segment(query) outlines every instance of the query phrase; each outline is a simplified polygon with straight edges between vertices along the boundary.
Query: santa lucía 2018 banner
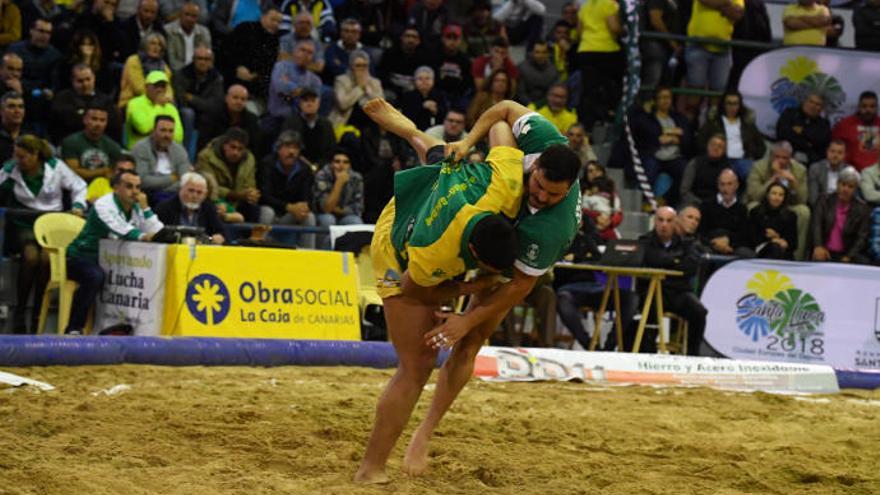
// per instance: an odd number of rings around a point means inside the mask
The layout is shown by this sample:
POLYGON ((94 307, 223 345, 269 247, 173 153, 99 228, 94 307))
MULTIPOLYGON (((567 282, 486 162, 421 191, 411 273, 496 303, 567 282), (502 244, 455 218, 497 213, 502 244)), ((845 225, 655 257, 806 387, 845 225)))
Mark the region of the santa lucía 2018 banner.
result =
POLYGON ((713 274, 702 293, 701 300, 709 310, 705 338, 707 343, 720 353, 730 358, 824 364, 840 369, 880 370, 880 268, 836 263, 803 263, 748 260, 739 260, 726 265, 713 274))
POLYGON ((880 54, 853 50, 837 50, 815 47, 798 46, 778 49, 762 54, 749 63, 742 76, 739 85, 745 104, 755 112, 757 127, 766 135, 772 137, 776 135, 775 126, 780 115, 785 109, 798 106, 805 96, 814 92, 823 95, 825 103, 825 113, 832 125, 842 118, 855 113, 859 94, 867 90, 880 93, 880 54))

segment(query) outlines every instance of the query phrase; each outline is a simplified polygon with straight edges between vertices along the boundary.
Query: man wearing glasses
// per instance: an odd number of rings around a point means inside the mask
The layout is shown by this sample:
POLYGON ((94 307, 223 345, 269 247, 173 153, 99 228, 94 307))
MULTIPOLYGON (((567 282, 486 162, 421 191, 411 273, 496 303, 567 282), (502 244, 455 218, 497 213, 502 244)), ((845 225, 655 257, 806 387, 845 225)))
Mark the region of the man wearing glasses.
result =
POLYGON ((448 111, 442 124, 435 125, 425 130, 426 134, 444 142, 449 143, 464 140, 468 134, 465 130, 465 114, 460 110, 452 109, 448 111))

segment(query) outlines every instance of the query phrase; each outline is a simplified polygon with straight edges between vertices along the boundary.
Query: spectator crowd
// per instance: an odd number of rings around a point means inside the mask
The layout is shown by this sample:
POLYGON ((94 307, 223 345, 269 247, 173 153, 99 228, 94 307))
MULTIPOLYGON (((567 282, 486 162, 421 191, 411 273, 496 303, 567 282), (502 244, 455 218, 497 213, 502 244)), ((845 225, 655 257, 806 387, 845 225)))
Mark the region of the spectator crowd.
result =
MULTIPOLYGON (((229 222, 316 226, 373 223, 393 193, 393 173, 420 164, 413 150, 369 120, 362 108, 371 98, 387 98, 422 130, 450 142, 462 139, 480 115, 497 102, 513 98, 547 118, 564 134, 580 158, 584 232, 599 244, 618 238, 623 212, 617 184, 608 177, 606 166, 624 168, 633 182, 638 163, 660 203, 677 209, 660 214, 652 243, 664 247, 676 236, 686 240, 686 248, 725 255, 865 263, 880 261, 880 126, 876 94, 865 87, 856 113, 833 124, 825 117, 823 93, 811 93, 779 116, 775 142, 767 142, 736 89, 743 67, 761 51, 722 44, 725 40, 772 41, 764 0, 646 0, 641 6, 642 30, 720 40, 720 44, 642 37, 642 99, 628 110, 636 157, 624 139, 607 139, 611 158, 599 160, 589 138, 607 135, 617 116, 627 58, 621 38, 627 28, 616 0, 567 1, 557 15, 537 0, 505 0, 495 7, 487 0, 448 2, 440 0, 88 0, 81 2, 19 0, 0 2, 0 163, 0 205, 44 211, 68 209, 82 215, 103 214, 101 227, 121 237, 149 238, 152 232, 122 229, 108 215, 137 216, 148 231, 160 223, 203 226, 214 243, 229 241, 229 222), (670 87, 708 90, 715 97, 677 96, 670 87), (116 203, 100 200, 116 194, 116 203)), ((828 6, 813 0, 797 0, 784 9, 784 44, 836 46, 843 26, 828 6)), ((43 292, 47 259, 34 242, 31 221, 7 222, 5 253, 22 255, 18 300, 43 292)), ((867 0, 854 14, 856 48, 880 50, 880 0, 867 0)), ((300 247, 327 248, 327 237, 308 232, 296 238, 300 247)), ((76 261, 70 275, 97 276, 76 261)), ((73 256, 90 257, 89 245, 78 243, 73 256)), ((488 151, 480 144, 469 159, 482 160, 488 151)), ((16 311, 17 328, 25 328, 23 309, 16 311)))

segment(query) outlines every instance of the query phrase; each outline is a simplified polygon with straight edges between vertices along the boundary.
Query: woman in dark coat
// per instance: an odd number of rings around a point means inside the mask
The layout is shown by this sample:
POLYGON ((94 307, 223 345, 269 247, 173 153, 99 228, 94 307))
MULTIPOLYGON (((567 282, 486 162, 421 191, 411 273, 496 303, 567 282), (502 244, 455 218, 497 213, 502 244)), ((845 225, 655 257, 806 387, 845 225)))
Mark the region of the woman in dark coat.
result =
POLYGON ((781 259, 792 260, 794 252, 797 248, 797 236, 796 215, 787 206, 789 195, 788 189, 781 182, 774 182, 768 186, 760 204, 751 210, 749 215, 752 228, 752 246, 759 258, 781 259))

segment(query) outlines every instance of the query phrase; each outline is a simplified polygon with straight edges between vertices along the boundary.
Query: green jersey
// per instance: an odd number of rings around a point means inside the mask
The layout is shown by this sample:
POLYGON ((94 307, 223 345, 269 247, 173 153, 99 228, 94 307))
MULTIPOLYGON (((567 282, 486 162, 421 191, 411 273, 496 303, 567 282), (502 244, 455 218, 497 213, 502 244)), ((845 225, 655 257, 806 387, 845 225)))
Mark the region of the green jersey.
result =
POLYGON ((522 175, 520 170, 523 153, 515 148, 499 146, 492 149, 485 163, 452 163, 445 160, 438 164, 418 167, 395 174, 394 185, 394 220, 391 230, 391 243, 401 268, 408 271, 413 281, 422 286, 434 286, 476 266, 467 246, 471 231, 476 223, 488 214, 501 213, 512 219, 517 215, 522 191, 522 175))
MULTIPOLYGON (((540 276, 553 266, 553 264, 564 256, 574 238, 581 220, 581 212, 579 183, 575 181, 565 198, 559 203, 551 207, 535 210, 528 205, 528 194, 524 194, 516 225, 520 244, 519 255, 514 267, 529 276, 540 276)), ((537 113, 532 112, 522 116, 514 123, 513 131, 518 147, 526 154, 523 161, 524 171, 528 169, 544 150, 554 144, 568 144, 567 140, 552 123, 537 113)))
POLYGON ((144 233, 156 234, 164 226, 151 209, 142 210, 139 204, 134 204, 129 212, 125 211, 113 192, 103 196, 96 201, 87 218, 84 227, 67 248, 67 257, 76 257, 89 259, 97 261, 100 239, 106 238, 136 241, 142 239, 144 233))
POLYGON ((78 160, 80 167, 91 170, 112 167, 115 161, 121 154, 121 147, 107 136, 103 136, 96 142, 92 142, 85 136, 84 132, 80 131, 66 137, 62 142, 62 158, 65 160, 73 159, 78 160))

